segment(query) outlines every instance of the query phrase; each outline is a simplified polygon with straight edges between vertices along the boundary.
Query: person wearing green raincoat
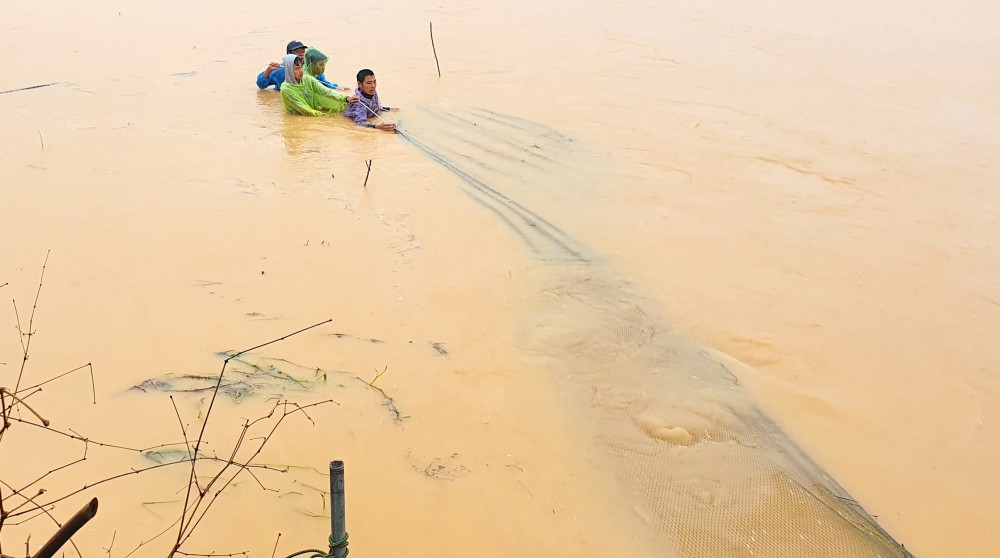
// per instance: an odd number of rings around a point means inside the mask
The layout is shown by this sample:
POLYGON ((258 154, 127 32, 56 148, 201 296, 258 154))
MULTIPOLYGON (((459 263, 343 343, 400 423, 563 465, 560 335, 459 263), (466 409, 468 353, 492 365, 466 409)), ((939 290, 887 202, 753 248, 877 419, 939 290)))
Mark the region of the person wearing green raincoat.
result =
POLYGON ((327 81, 324 74, 327 62, 329 58, 319 50, 313 47, 308 47, 304 54, 304 68, 306 73, 315 77, 320 83, 329 88, 334 89, 338 89, 338 84, 327 81))
POLYGON ((285 71, 285 80, 281 88, 281 98, 284 109, 291 114, 299 114, 311 116, 321 116, 333 114, 342 114, 349 102, 357 101, 357 96, 348 97, 345 93, 325 87, 311 75, 303 71, 303 58, 293 55, 286 55, 283 60, 283 64, 285 71))

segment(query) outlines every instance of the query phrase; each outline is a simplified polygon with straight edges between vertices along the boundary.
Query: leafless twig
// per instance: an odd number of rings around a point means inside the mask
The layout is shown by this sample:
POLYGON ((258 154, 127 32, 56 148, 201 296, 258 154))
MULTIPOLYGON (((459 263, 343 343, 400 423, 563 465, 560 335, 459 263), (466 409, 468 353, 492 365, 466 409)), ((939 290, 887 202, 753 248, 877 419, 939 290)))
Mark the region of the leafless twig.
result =
MULTIPOLYGON (((172 395, 169 397, 180 426, 189 457, 194 455, 190 443, 188 439, 186 428, 181 418, 175 402, 172 395)), ((194 481, 198 489, 199 493, 202 492, 200 485, 197 485, 198 481, 195 476, 194 481)))
MULTIPOLYGON (((224 360, 210 403, 206 412, 204 420, 191 457, 191 467, 188 486, 185 497, 183 509, 186 515, 191 496, 192 486, 196 486, 196 466, 205 431, 227 367, 230 360, 243 354, 275 343, 332 321, 332 318, 288 334, 284 336, 238 352, 230 356, 224 360)), ((185 538, 185 534, 191 526, 191 518, 187 519, 182 515, 173 551, 177 551, 185 538)), ((204 499, 208 486, 204 489, 198 488, 198 498, 199 502, 204 499)))
POLYGON ((111 553, 115 540, 117 531, 115 530, 113 533, 112 539, 108 547, 104 549, 106 552, 108 556, 108 558, 111 558, 111 553))
POLYGON ((27 340, 23 347, 23 358, 17 381, 13 392, 18 393, 25 366, 28 358, 31 340, 35 332, 33 328, 33 322, 43 282, 45 272, 50 252, 48 250, 45 259, 43 263, 35 298, 28 324, 28 330, 26 334, 20 329, 20 324, 18 324, 18 330, 22 337, 27 336, 27 340))
POLYGON ((280 541, 281 533, 279 532, 277 536, 271 558, 274 558, 279 541, 280 541))
POLYGON ((54 377, 35 385, 19 389, 17 392, 18 393, 37 388, 75 372, 89 367, 92 383, 93 404, 96 404, 96 384, 94 380, 93 368, 92 363, 88 363, 58 375, 54 377))
MULTIPOLYGON (((4 396, 9 397, 15 401, 8 407, 4 404, 4 423, 1 432, 9 427, 9 421, 7 416, 14 407, 19 404, 25 407, 37 418, 42 422, 43 426, 48 427, 50 422, 42 416, 13 392, 4 387, 0 387, 0 391, 4 396)), ((11 417, 9 417, 20 422, 24 422, 19 419, 11 417)))
POLYGON ((248 465, 258 456, 285 418, 299 412, 305 414, 305 409, 332 402, 332 399, 301 406, 289 401, 277 402, 268 414, 253 420, 246 420, 228 461, 200 491, 195 502, 189 508, 185 507, 185 513, 181 520, 181 531, 169 556, 177 552, 204 518, 220 494, 228 488, 242 472, 248 470, 248 465), (251 454, 240 462, 236 460, 237 454, 248 439, 247 435, 255 425, 262 423, 273 417, 280 408, 281 413, 258 443, 251 454), (215 489, 216 484, 222 485, 215 489), (230 467, 235 470, 229 472, 230 467))
MULTIPOLYGON (((278 491, 267 487, 258 471, 287 472, 290 468, 253 463, 287 416, 299 413, 315 424, 306 409, 333 401, 329 400, 303 405, 285 400, 276 402, 267 414, 254 420, 245 420, 230 454, 225 457, 205 454, 207 425, 230 360, 332 321, 327 320, 239 352, 228 354, 219 374, 197 438, 192 440, 173 396, 171 402, 181 430, 182 442, 139 448, 93 440, 69 427, 51 428, 50 422, 24 400, 40 393, 44 386, 87 368, 91 377, 93 401, 96 405, 96 385, 92 363, 85 364, 30 386, 22 387, 33 338, 36 333, 34 322, 49 256, 48 252, 43 263, 31 312, 24 327, 15 300, 14 310, 22 353, 22 360, 14 389, 0 387, 0 443, 4 432, 14 424, 30 426, 84 444, 83 456, 53 468, 17 488, 0 479, 0 528, 22 524, 44 515, 60 528, 64 528, 52 513, 57 504, 92 488, 122 478, 180 464, 191 465, 181 516, 153 538, 141 542, 126 558, 145 545, 176 528, 178 535, 167 556, 181 556, 231 558, 248 555, 247 551, 224 554, 213 551, 207 554, 189 553, 181 548, 206 516, 221 493, 234 484, 245 471, 264 491, 278 491), (147 454, 159 448, 180 447, 187 450, 183 458, 128 470, 83 484, 80 488, 42 500, 47 490, 40 488, 30 496, 26 491, 33 490, 47 479, 85 461, 91 444, 100 447, 147 454), (209 475, 203 475, 201 469, 211 463, 220 465, 209 475), (24 417, 17 410, 22 408, 29 412, 24 417)), ((116 530, 108 547, 103 549, 110 558, 116 537, 116 530)), ((29 552, 31 538, 29 533, 25 549, 29 552)), ((79 555, 80 550, 69 540, 79 555)))

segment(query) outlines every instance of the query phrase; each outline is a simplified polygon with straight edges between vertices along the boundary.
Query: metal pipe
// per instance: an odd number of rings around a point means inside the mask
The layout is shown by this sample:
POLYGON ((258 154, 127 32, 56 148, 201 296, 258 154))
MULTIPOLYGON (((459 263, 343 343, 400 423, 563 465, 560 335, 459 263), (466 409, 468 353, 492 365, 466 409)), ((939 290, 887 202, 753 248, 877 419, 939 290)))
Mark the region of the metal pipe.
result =
POLYGON ((346 541, 345 498, 344 469, 344 461, 331 461, 329 466, 330 474, 331 510, 331 527, 330 554, 336 558, 344 558, 348 552, 346 541), (344 544, 336 544, 342 541, 344 544))
POLYGON ((60 527, 54 535, 39 549, 33 558, 50 558, 81 528, 91 519, 95 516, 98 508, 98 502, 97 498, 93 498, 89 503, 82 508, 64 524, 60 527))

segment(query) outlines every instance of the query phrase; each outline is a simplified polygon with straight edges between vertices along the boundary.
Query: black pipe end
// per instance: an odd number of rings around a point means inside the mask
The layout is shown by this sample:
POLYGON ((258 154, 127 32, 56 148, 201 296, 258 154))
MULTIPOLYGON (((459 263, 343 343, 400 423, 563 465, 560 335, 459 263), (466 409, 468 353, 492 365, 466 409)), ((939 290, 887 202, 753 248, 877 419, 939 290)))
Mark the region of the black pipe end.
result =
POLYGON ((330 461, 330 472, 344 472, 344 462, 340 460, 330 461))

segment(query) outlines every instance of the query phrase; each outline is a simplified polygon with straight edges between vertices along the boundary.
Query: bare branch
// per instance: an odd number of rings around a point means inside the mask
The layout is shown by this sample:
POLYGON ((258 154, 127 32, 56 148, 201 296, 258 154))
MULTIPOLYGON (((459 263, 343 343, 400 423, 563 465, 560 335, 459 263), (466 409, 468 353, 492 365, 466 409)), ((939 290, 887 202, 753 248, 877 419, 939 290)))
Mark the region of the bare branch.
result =
MULTIPOLYGON (((49 426, 50 422, 42 416, 13 392, 4 387, 0 387, 0 391, 15 400, 16 403, 11 405, 10 408, 13 409, 16 405, 18 403, 22 405, 26 408, 40 420, 45 427, 49 426)), ((19 421, 21 419, 14 419, 19 421)))
POLYGON ((35 385, 19 389, 17 393, 40 387, 46 384, 61 378, 72 373, 80 370, 84 368, 90 368, 90 371, 92 383, 92 392, 94 396, 94 402, 96 405, 96 386, 94 380, 92 363, 88 363, 58 375, 54 377, 35 385))
MULTIPOLYGON (((224 376, 226 368, 230 360, 243 354, 283 340, 332 321, 332 318, 299 330, 284 336, 238 352, 229 356, 223 363, 212 397, 204 418, 192 455, 188 489, 185 496, 185 503, 183 508, 186 512, 191 495, 191 485, 195 484, 197 460, 206 428, 224 376)), ((175 552, 182 543, 181 540, 190 521, 182 516, 174 548, 175 552)), ((203 490, 199 490, 199 500, 203 498, 205 493, 203 490)))
MULTIPOLYGON (((7 525, 14 526, 21 525, 27 523, 40 516, 46 513, 46 509, 41 509, 34 515, 29 516, 19 521, 7 523, 7 525)), ((50 510, 54 509, 54 505, 48 509, 50 510)))
POLYGON ((127 554, 126 554, 124 558, 128 558, 146 544, 152 542, 173 529, 176 524, 182 519, 178 518, 163 530, 149 539, 145 541, 140 541, 139 545, 127 554))
MULTIPOLYGON (((27 342, 23 344, 23 358, 17 381, 13 392, 15 393, 19 391, 20 384, 22 380, 24 370, 28 356, 32 336, 34 335, 33 325, 33 321, 39 297, 50 252, 51 251, 47 251, 40 276, 39 283, 31 314, 29 320, 27 338, 27 342)), ((25 335, 20 330, 20 323, 18 327, 20 334, 25 335)))
MULTIPOLYGON (((43 515, 48 516, 58 527, 62 526, 52 513, 57 504, 104 483, 153 470, 190 462, 189 480, 180 517, 151 539, 142 542, 124 558, 129 557, 143 546, 176 528, 177 537, 169 555, 215 558, 248 557, 248 551, 224 554, 213 551, 207 554, 188 553, 181 549, 212 508, 218 497, 235 484, 245 471, 263 491, 279 492, 263 484, 263 477, 254 469, 286 473, 289 468, 253 463, 288 415, 300 413, 315 426, 315 422, 306 409, 334 401, 330 400, 304 405, 278 400, 267 414, 252 420, 244 419, 241 430, 227 459, 218 457, 205 439, 209 421, 231 360, 330 322, 326 320, 241 351, 227 354, 215 383, 197 438, 192 441, 189 436, 190 425, 185 424, 173 397, 171 401, 183 438, 183 443, 163 444, 142 449, 116 444, 95 441, 64 425, 65 431, 49 427, 51 423, 24 400, 39 393, 45 385, 87 368, 91 377, 93 401, 96 405, 96 384, 92 362, 56 375, 39 383, 21 388, 33 337, 37 333, 33 324, 43 284, 50 252, 46 253, 26 329, 21 322, 17 305, 13 302, 23 357, 14 389, 0 388, 0 410, 3 420, 0 436, 15 422, 35 427, 84 444, 83 457, 51 469, 17 490, 0 479, 6 488, 0 495, 0 529, 5 525, 19 525, 43 515), (34 496, 26 496, 25 491, 35 489, 45 480, 86 460, 90 443, 103 447, 141 453, 170 446, 187 449, 184 458, 143 467, 137 467, 85 484, 79 488, 43 501, 44 489, 39 489, 34 496), (199 461, 215 461, 219 466, 198 466, 199 461), (22 417, 21 406, 31 413, 22 417), (208 470, 214 470, 214 476, 203 475, 208 470), (214 456, 203 455, 202 451, 210 451, 214 456), (263 436, 255 436, 261 429, 263 436)), ((108 547, 104 549, 110 558, 116 537, 116 530, 108 547)), ((26 544, 26 551, 30 551, 30 537, 26 544)), ((70 541, 78 555, 81 551, 70 541)))
POLYGON ((296 335, 328 323, 332 322, 332 319, 328 319, 323 321, 288 334, 284 336, 238 352, 232 355, 229 358, 237 357, 245 353, 253 351, 289 338, 296 335))
POLYGON ((16 301, 12 299, 12 302, 14 309, 16 321, 16 328, 19 334, 19 337, 22 348, 22 353, 26 352, 26 350, 23 331, 19 317, 19 314, 17 310, 16 301))
MULTIPOLYGON (((2 489, 0 489, 0 530, 2 530, 5 521, 7 517, 7 514, 3 506, 2 489)), ((0 556, 2 556, 2 545, 0 545, 0 556)))
POLYGON ((61 470, 82 462, 86 460, 86 454, 81 458, 51 470, 37 478, 18 490, 14 490, 12 494, 6 498, 12 497, 15 495, 21 495, 26 490, 52 474, 61 470))
MULTIPOLYGON (((94 444, 98 446, 136 452, 140 453, 147 450, 101 442, 88 438, 70 429, 70 432, 64 432, 54 428, 47 427, 41 424, 14 417, 9 417, 13 420, 20 423, 33 426, 44 429, 45 431, 83 442, 94 444)), ((166 445, 173 445, 171 444, 163 444, 166 445)))
MULTIPOLYGON (((30 497, 25 495, 22 493, 18 493, 12 494, 12 496, 16 495, 24 499, 24 502, 7 511, 7 517, 13 517, 21 515, 15 512, 29 503, 37 505, 34 501, 34 499, 44 494, 45 490, 40 488, 35 495, 30 497)), ((5 482, 4 483, 9 489, 13 488, 5 482)))
MULTIPOLYGON (((35 504, 40 508, 49 506, 63 501, 73 496, 96 486, 121 478, 142 473, 147 471, 187 462, 188 459, 156 465, 138 469, 131 469, 130 471, 111 476, 89 484, 86 484, 81 488, 71 492, 40 505, 35 504)), ((10 513, 8 517, 15 517, 33 511, 33 509, 15 513, 10 513)))
POLYGON ((2 413, 2 424, 0 424, 0 435, 10 427, 10 423, 8 417, 6 399, 6 389, 0 389, 0 413, 2 413))
MULTIPOLYGON (((192 456, 192 462, 193 460, 193 452, 188 438, 186 429, 180 416, 180 414, 172 395, 169 396, 169 397, 179 423, 183 438, 184 438, 187 451, 189 456, 192 456)), ((200 485, 198 487, 199 493, 202 492, 200 485)), ((196 476, 194 480, 196 484, 198 483, 196 476)))
POLYGON ((263 491, 280 492, 279 490, 275 489, 269 489, 265 487, 258 477, 249 469, 247 469, 247 473, 254 479, 263 491))
MULTIPOLYGON (((26 400, 35 395, 43 391, 40 387, 35 390, 23 395, 19 395, 21 399, 22 400, 26 400)), ((25 391, 25 388, 20 391, 25 391)))
POLYGON ((113 536, 108 548, 103 549, 107 552, 108 558, 111 558, 111 553, 115 540, 117 531, 116 530, 113 532, 113 536))
MULTIPOLYGON (((254 452, 245 462, 249 463, 260 454, 266 444, 285 418, 292 414, 299 413, 305 414, 305 409, 324 404, 334 402, 330 400, 325 400, 303 406, 295 405, 285 402, 275 406, 268 415, 245 423, 244 429, 233 455, 235 455, 247 430, 255 424, 272 416, 279 406, 283 407, 282 412, 273 425, 268 433, 256 448, 254 452), (293 410, 289 411, 288 406, 294 406, 293 410)), ((188 519, 185 531, 175 546, 175 551, 187 540, 205 516, 219 495, 230 486, 240 473, 248 469, 248 465, 230 462, 238 467, 235 473, 224 482, 221 488, 214 492, 211 499, 198 515, 197 504, 188 519)), ((219 479, 226 468, 206 485, 206 492, 219 479)), ((204 492, 200 499, 204 499, 204 492)))
MULTIPOLYGON (((313 427, 314 425, 315 427, 315 421, 305 412, 304 408, 300 407, 296 402, 286 402, 296 407, 298 411, 301 411, 304 416, 309 420, 313 427)), ((335 402, 331 400, 330 402, 335 402)))
POLYGON ((271 558, 274 558, 279 541, 280 541, 281 533, 279 532, 277 536, 274 548, 272 552, 272 554, 271 558))

